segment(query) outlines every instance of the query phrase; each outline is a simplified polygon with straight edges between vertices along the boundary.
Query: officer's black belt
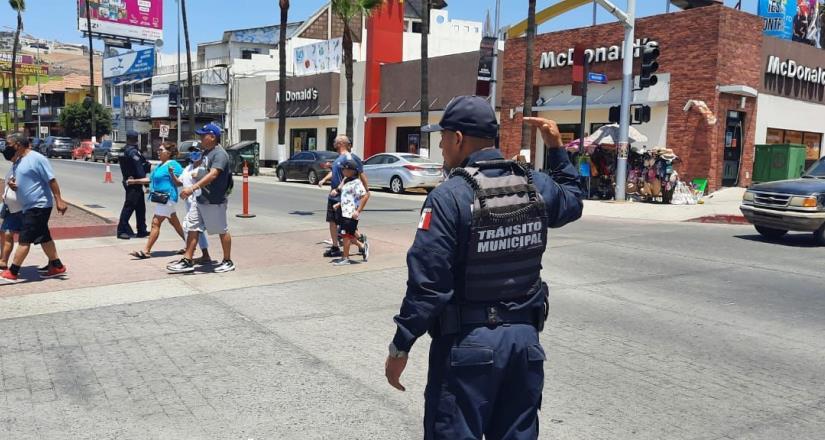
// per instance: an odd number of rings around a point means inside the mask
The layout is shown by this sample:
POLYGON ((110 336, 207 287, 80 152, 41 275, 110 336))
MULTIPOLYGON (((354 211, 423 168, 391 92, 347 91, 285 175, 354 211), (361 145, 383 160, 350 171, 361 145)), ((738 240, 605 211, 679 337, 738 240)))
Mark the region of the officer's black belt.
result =
POLYGON ((462 327, 496 326, 510 324, 526 324, 535 326, 541 332, 546 317, 544 309, 534 307, 529 309, 511 310, 500 305, 448 304, 440 316, 439 323, 441 336, 458 333, 462 327))

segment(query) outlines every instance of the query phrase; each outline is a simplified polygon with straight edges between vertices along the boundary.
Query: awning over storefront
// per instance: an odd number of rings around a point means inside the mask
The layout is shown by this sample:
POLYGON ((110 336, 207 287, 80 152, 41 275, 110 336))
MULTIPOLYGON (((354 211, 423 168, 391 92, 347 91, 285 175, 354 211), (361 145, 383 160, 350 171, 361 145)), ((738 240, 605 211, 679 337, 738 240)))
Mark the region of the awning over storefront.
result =
MULTIPOLYGON (((307 116, 303 116, 293 117, 287 116, 288 121, 301 121, 324 120, 335 120, 339 119, 339 115, 335 114, 329 115, 307 116)), ((261 118, 253 120, 256 122, 276 122, 280 121, 278 117, 269 117, 267 118, 261 118)))
MULTIPOLYGON (((572 85, 553 86, 541 87, 533 108, 534 112, 552 111, 581 110, 581 97, 572 95, 572 85)), ((621 104, 622 81, 611 81, 607 84, 588 84, 587 105, 588 109, 607 108, 621 104)), ((652 106, 667 105, 669 100, 670 80, 670 73, 658 74, 658 83, 654 86, 634 93, 632 104, 644 104, 652 106)), ((523 111, 520 106, 515 112, 523 111)))

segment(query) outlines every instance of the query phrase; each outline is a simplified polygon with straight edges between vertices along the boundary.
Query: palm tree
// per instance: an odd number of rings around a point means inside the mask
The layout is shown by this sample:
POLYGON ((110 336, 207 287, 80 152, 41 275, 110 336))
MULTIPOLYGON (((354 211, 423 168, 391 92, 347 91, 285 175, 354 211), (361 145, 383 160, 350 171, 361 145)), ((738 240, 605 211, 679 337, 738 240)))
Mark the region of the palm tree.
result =
MULTIPOLYGON (((189 101, 188 109, 189 129, 190 137, 194 137, 194 130, 196 129, 195 116, 195 111, 194 88, 192 72, 191 49, 188 28, 188 22, 186 12, 186 0, 181 0, 181 10, 185 41, 187 66, 187 75, 188 103, 189 101)), ((179 95, 178 98, 180 101, 180 91, 178 91, 179 95)))
POLYGON ((288 11, 290 4, 289 0, 279 0, 280 12, 280 30, 279 51, 279 93, 278 110, 279 114, 278 131, 278 140, 279 152, 285 145, 286 106, 286 35, 288 15, 288 11))
POLYGON ((353 137, 353 77, 352 30, 350 26, 352 19, 358 16, 369 16, 383 4, 384 0, 332 0, 331 5, 333 13, 342 20, 344 29, 342 38, 347 88, 346 134, 351 140, 353 137))
POLYGON ((23 29, 22 12, 25 11, 25 0, 9 0, 10 6, 17 14, 17 24, 12 51, 11 76, 13 98, 14 106, 12 110, 15 133, 18 129, 17 106, 17 92, 16 69, 17 68, 16 59, 19 42, 20 34, 23 29))
MULTIPOLYGON (((430 13, 432 5, 432 0, 423 0, 423 7, 421 33, 421 85, 420 126, 428 125, 429 115, 428 73, 428 39, 430 20, 430 13)), ((429 137, 428 133, 421 133, 419 143, 419 154, 423 150, 429 151, 429 137)))
MULTIPOLYGON (((526 33, 526 69, 524 89, 523 117, 528 117, 532 116, 533 94, 533 64, 536 27, 536 19, 535 14, 536 4, 536 0, 529 0, 528 11, 528 25, 526 33)), ((522 149, 530 149, 531 128, 526 124, 522 122, 522 149)))

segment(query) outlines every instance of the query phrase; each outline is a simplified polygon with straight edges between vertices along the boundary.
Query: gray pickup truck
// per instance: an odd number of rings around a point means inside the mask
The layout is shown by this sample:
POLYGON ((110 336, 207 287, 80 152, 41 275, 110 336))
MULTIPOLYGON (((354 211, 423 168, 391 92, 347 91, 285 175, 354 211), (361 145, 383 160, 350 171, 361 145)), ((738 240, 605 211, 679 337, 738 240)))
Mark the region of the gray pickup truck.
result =
POLYGON ((787 180, 757 184, 750 187, 743 196, 743 202, 740 209, 747 220, 754 225, 757 231, 766 238, 777 239, 783 236, 789 231, 801 231, 812 232, 815 240, 820 245, 825 246, 825 157, 813 164, 800 179, 787 180))

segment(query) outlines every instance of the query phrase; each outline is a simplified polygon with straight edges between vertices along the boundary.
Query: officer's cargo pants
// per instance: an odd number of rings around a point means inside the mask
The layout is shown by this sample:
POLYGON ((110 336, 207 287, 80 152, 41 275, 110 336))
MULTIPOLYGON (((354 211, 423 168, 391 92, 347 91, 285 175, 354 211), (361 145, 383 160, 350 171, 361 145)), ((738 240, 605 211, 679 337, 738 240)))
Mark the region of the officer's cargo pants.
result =
POLYGON ((493 328, 483 327, 468 329, 458 334, 436 337, 432 342, 430 351, 428 381, 425 393, 425 411, 424 424, 426 440, 447 439, 481 439, 483 434, 487 440, 517 440, 538 438, 538 412, 540 408, 544 377, 543 365, 545 358, 535 327, 525 324, 511 324, 493 328))

